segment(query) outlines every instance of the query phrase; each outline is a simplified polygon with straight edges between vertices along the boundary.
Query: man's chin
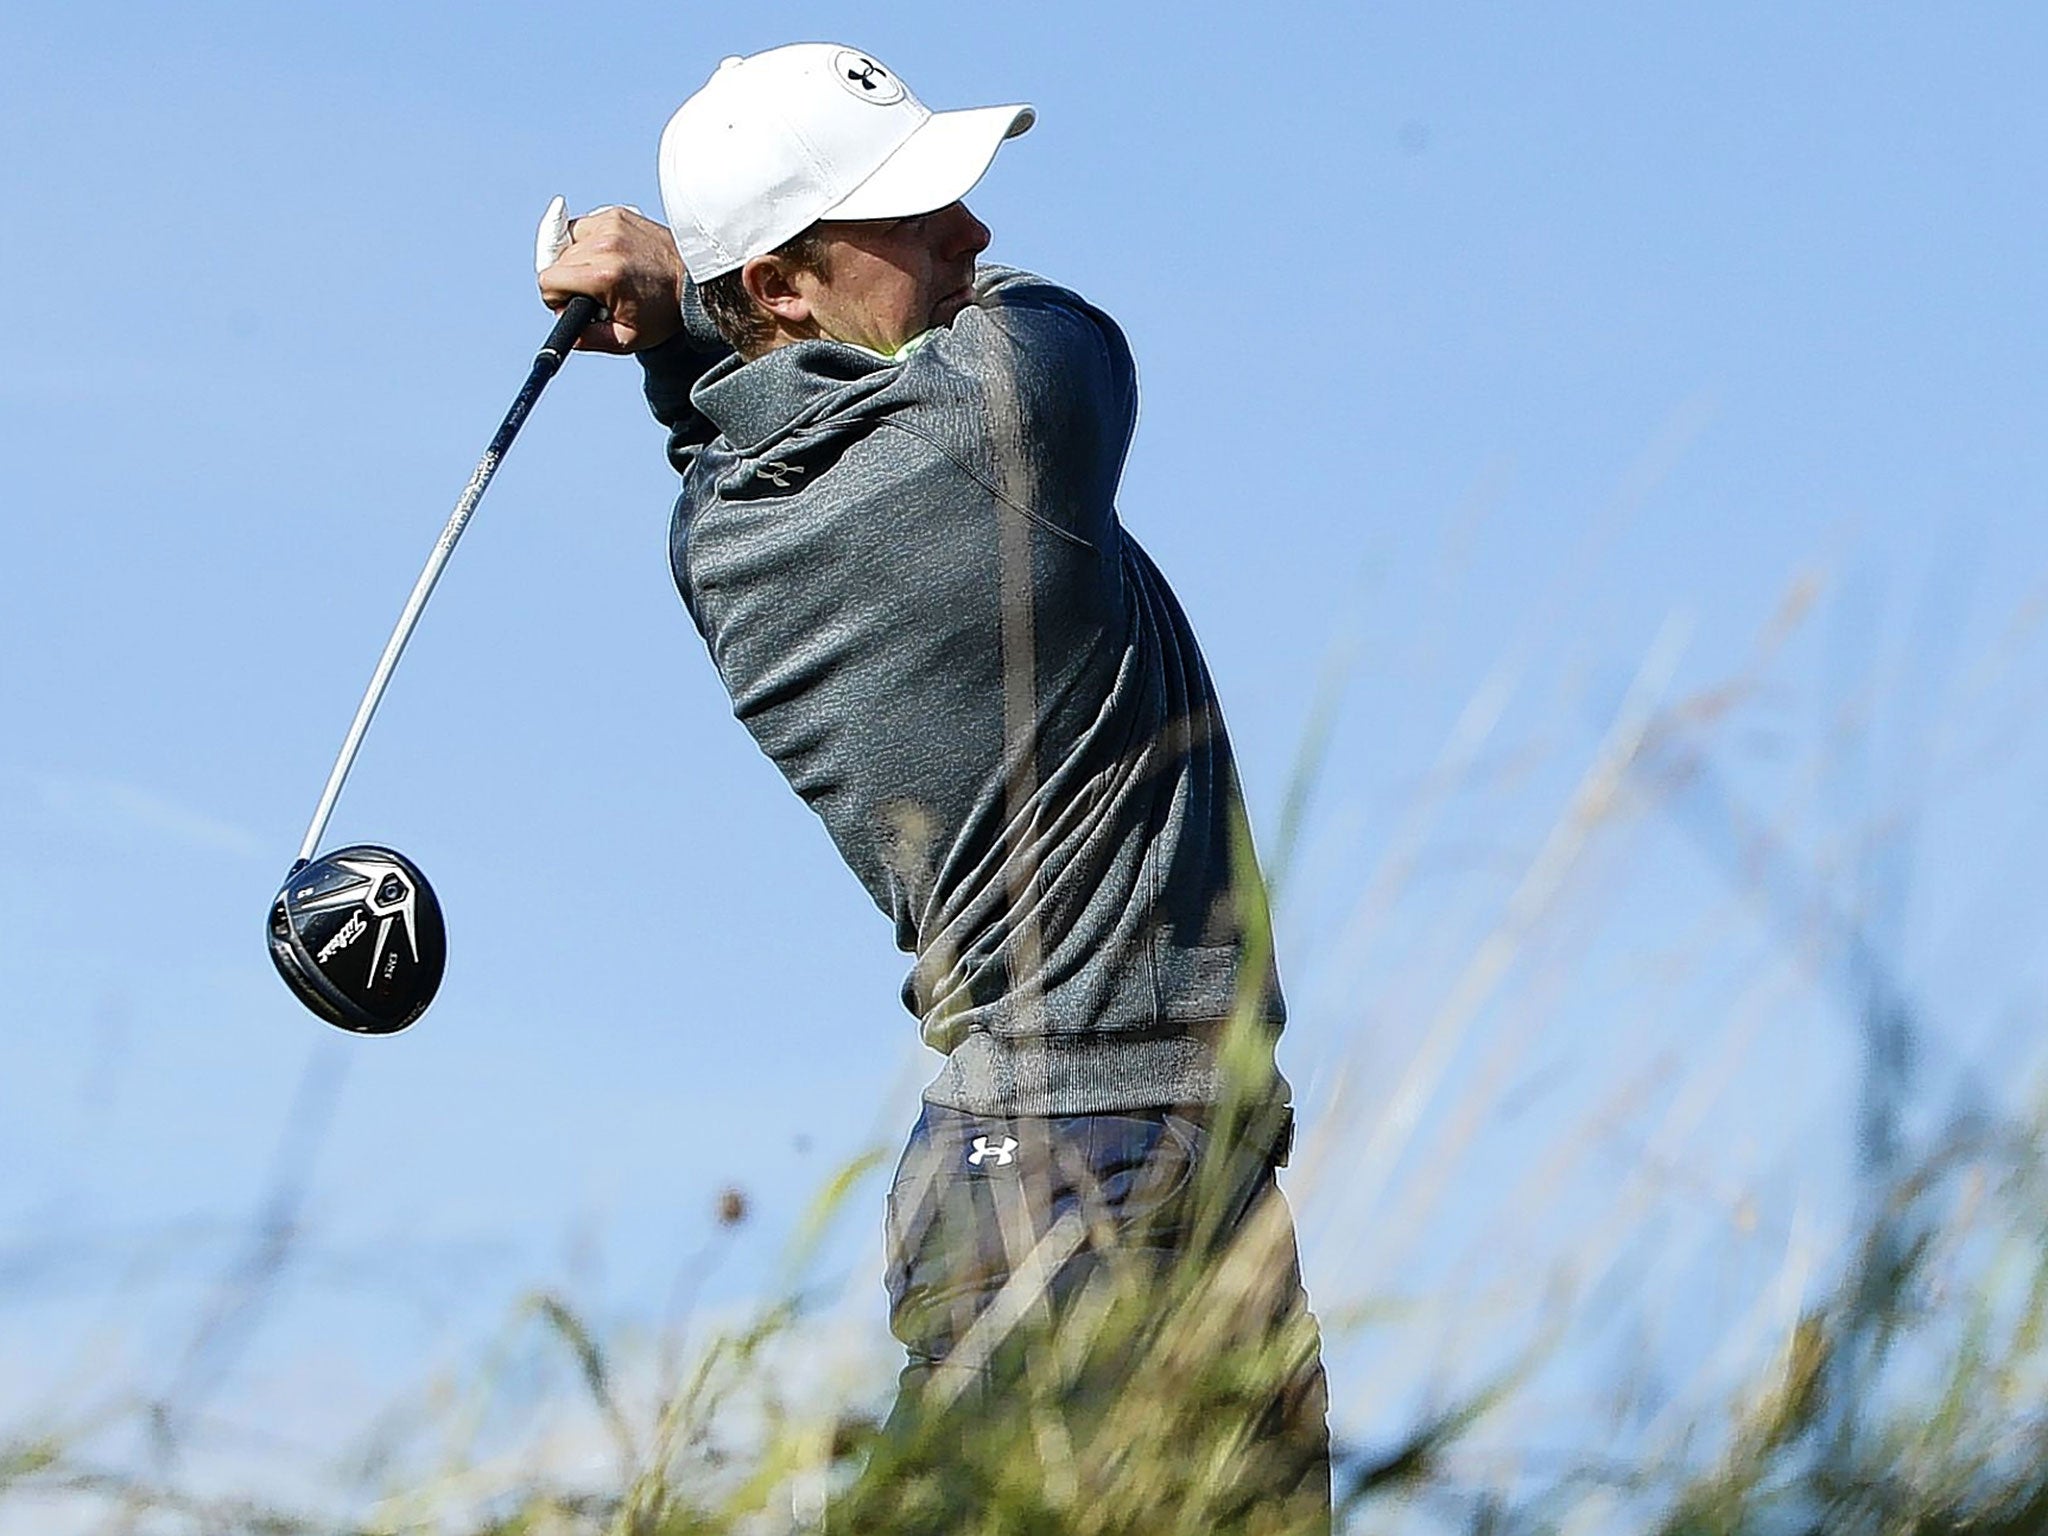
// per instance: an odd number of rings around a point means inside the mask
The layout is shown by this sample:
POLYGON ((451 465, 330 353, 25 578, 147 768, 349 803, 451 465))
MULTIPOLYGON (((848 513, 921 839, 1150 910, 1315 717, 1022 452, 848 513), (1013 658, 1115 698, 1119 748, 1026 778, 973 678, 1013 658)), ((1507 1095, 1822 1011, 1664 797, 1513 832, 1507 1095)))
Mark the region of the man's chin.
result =
POLYGON ((971 284, 941 299, 933 311, 933 327, 948 325, 964 310, 977 304, 977 296, 971 284))

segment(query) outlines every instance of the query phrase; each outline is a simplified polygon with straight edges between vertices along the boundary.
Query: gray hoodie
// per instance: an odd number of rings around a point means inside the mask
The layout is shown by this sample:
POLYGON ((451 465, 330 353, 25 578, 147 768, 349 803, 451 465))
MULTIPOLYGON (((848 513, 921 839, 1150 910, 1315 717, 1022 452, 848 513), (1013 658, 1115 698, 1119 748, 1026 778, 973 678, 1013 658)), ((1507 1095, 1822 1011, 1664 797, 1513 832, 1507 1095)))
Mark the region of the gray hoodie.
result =
POLYGON ((670 529, 673 576, 743 723, 816 814, 915 962, 902 991, 927 1043, 948 1058, 925 1098, 969 1113, 1059 1115, 1214 1102, 1225 1091, 1214 1042, 1238 1001, 1239 963, 1248 954, 1267 971, 1255 986, 1264 1092, 1285 1095, 1269 1056, 1284 1016, 1233 761, 1211 681, 1175 595, 1118 518, 1114 497, 1138 411, 1134 362, 1116 324, 1073 294, 1022 271, 983 265, 974 304, 895 361, 835 340, 800 341, 745 363, 716 341, 692 292, 686 334, 644 355, 647 395, 684 483, 670 529))

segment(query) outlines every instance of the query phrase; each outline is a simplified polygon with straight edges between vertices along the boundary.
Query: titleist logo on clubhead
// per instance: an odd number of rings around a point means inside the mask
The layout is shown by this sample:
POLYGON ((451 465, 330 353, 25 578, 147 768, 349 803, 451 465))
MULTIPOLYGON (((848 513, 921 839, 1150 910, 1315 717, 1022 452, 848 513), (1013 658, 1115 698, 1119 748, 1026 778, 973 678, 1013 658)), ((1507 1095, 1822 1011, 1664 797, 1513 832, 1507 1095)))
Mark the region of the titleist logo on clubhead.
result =
POLYGON ((343 949, 347 947, 368 930, 368 924, 361 913, 357 912, 351 915, 343 927, 334 934, 315 956, 319 963, 324 964, 343 949))
POLYGON ((375 974, 394 924, 402 925, 405 941, 415 963, 420 959, 416 930, 415 894, 402 869, 389 861, 366 856, 336 856, 334 862, 355 877, 332 889, 318 892, 314 886, 302 887, 299 894, 303 911, 311 912, 360 901, 371 915, 382 919, 369 970, 375 974))

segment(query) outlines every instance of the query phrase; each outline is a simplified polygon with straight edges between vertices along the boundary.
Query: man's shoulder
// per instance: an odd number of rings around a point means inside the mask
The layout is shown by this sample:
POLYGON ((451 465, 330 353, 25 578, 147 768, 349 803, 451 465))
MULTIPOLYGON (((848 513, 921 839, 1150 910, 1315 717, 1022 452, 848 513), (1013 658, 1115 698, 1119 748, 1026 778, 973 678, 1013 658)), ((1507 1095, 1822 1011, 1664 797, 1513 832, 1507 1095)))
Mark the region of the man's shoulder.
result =
POLYGON ((1127 342, 1115 321, 1104 311, 1063 285, 1024 269, 985 263, 976 269, 975 300, 920 347, 912 362, 924 359, 932 371, 1013 373, 1025 356, 1039 363, 1042 371, 1076 385, 1084 383, 1080 375, 1126 376, 1132 367, 1127 342))
POLYGON ((978 263, 975 276, 976 308, 1029 307, 1047 307, 1082 311, 1106 321, 1108 316, 1074 290, 1040 274, 1025 269, 993 263, 978 263))

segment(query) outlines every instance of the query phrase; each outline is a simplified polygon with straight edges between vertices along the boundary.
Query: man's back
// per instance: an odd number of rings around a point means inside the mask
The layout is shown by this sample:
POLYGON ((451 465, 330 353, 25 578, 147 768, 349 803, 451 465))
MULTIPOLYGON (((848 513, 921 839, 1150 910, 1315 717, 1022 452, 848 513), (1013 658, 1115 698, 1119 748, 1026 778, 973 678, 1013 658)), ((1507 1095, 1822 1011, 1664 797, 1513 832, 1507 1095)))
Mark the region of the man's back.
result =
MULTIPOLYGON (((904 992, 928 1043, 950 1058, 928 1099, 975 1113, 1072 1114, 1214 1101, 1222 1092, 1208 1036, 1236 1005, 1243 922, 1242 815, 1235 773, 1211 683, 1185 617, 1155 567, 1121 527, 1114 499, 1138 404, 1131 356, 1114 322, 1066 291, 1023 272, 983 267, 975 304, 897 361, 830 340, 802 342, 749 362, 670 347, 648 358, 650 397, 685 481, 670 539, 674 576, 744 723, 825 825, 916 961, 904 992)), ((1267 985, 1265 1017, 1282 1018, 1277 987, 1267 985)))

